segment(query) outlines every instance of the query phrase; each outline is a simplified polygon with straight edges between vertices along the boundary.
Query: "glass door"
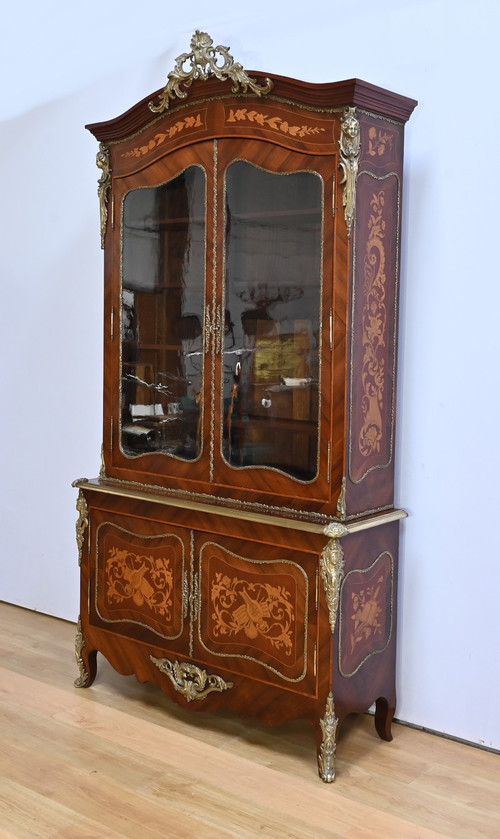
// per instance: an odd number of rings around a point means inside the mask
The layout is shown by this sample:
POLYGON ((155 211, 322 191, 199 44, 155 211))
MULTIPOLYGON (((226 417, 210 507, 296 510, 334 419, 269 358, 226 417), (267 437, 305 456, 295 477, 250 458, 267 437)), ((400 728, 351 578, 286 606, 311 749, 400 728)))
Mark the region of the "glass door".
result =
POLYGON ((202 409, 203 372, 203 316, 205 304, 206 226, 206 173, 200 165, 192 165, 160 185, 133 189, 124 196, 122 223, 121 347, 120 432, 120 451, 128 458, 150 455, 167 455, 173 459, 192 462, 201 457, 203 448, 202 409))

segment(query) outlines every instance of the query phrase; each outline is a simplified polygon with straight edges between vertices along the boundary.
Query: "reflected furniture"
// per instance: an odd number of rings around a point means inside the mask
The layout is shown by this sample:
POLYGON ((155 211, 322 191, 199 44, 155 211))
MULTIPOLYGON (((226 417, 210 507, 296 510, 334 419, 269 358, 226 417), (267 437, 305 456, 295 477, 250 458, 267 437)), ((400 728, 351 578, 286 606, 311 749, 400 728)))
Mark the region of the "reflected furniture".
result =
POLYGON ((116 119, 87 126, 98 141, 101 240, 104 251, 104 419, 100 477, 77 480, 77 536, 81 581, 81 607, 76 644, 80 687, 92 685, 99 651, 118 672, 156 683, 177 703, 195 710, 229 709, 272 725, 296 718, 309 719, 317 728, 319 773, 324 782, 334 779, 337 726, 348 714, 374 707, 378 735, 389 740, 395 705, 396 615, 399 523, 406 513, 394 507, 394 467, 397 330, 404 126, 416 102, 358 80, 318 85, 247 71, 205 33, 195 32, 189 52, 180 55, 163 88, 116 119))

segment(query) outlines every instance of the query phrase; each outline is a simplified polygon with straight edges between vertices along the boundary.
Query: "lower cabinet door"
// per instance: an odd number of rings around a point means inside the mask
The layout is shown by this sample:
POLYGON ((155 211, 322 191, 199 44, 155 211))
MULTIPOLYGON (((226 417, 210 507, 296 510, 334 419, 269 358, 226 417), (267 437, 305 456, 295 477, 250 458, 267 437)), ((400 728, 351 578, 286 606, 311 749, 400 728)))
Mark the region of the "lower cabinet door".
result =
POLYGON ((93 532, 90 575, 90 620, 92 624, 130 638, 184 650, 189 634, 188 588, 189 548, 189 533, 182 529, 159 523, 97 511, 92 520, 93 532))
POLYGON ((198 568, 195 577, 194 658, 211 666, 308 695, 315 695, 317 664, 317 559, 315 555, 284 549, 278 546, 222 537, 196 534, 194 558, 198 568))

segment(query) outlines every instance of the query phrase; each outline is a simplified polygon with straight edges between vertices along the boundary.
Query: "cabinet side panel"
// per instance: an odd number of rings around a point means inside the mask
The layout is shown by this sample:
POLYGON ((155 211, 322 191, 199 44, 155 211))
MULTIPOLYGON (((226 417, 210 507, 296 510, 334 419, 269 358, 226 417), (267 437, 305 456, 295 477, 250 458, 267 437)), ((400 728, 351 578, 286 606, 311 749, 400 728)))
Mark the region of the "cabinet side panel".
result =
POLYGON ((345 554, 345 573, 340 592, 336 639, 337 654, 334 672, 335 698, 340 708, 348 712, 367 710, 373 702, 382 697, 387 701, 389 707, 394 709, 396 701, 395 688, 395 663, 397 620, 397 595, 399 522, 393 522, 346 538, 343 542, 345 554))
POLYGON ((353 272, 351 302, 347 459, 347 516, 380 510, 393 506, 396 378, 396 357, 401 209, 402 127, 394 125, 387 126, 377 121, 370 125, 367 119, 362 126, 363 149, 357 185, 356 218, 353 234, 353 272))

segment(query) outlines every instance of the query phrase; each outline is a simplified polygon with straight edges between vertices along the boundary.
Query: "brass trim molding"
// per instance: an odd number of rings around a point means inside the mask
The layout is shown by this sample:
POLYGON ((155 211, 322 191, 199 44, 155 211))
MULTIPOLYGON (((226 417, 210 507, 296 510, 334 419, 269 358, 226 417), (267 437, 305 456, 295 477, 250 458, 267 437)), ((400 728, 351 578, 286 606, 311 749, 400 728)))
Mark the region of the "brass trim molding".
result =
POLYGON ((170 661, 166 658, 159 659, 150 654, 151 660, 161 672, 168 676, 176 690, 184 696, 188 701, 204 699, 211 692, 222 692, 234 686, 233 682, 227 682, 219 676, 213 674, 209 674, 204 670, 187 662, 170 661))
POLYGON ((338 718, 336 718, 332 691, 327 698, 325 716, 320 719, 320 725, 323 737, 322 743, 318 755, 318 770, 320 778, 326 783, 333 783, 335 776, 336 738, 336 732, 338 724, 338 718))
POLYGON ((347 107, 344 112, 341 124, 341 136, 339 141, 340 151, 340 164, 344 176, 341 183, 344 184, 343 201, 348 237, 350 238, 353 220, 355 215, 356 185, 361 150, 360 133, 360 124, 355 115, 356 107, 347 107))
POLYGON ((332 635, 335 631, 340 590, 344 569, 344 554, 339 539, 349 533, 347 527, 339 523, 333 523, 324 528, 323 533, 330 538, 320 557, 320 570, 329 612, 329 619, 332 635))
POLYGON ((231 80, 233 84, 233 93, 250 91, 258 96, 269 93, 273 86, 272 81, 267 77, 264 85, 259 85, 256 80, 248 76, 241 64, 235 61, 229 52, 229 48, 221 45, 214 47, 213 40, 207 33, 196 30, 190 41, 191 52, 183 53, 176 58, 174 68, 167 76, 167 84, 160 95, 157 104, 149 101, 149 108, 154 113, 161 113, 169 108, 170 101, 177 98, 186 99, 188 90, 194 80, 200 79, 205 81, 211 74, 221 81, 231 80), (221 65, 216 62, 222 60, 221 65))
MULTIPOLYGON (((311 533, 329 535, 325 530, 334 525, 345 527, 345 535, 358 532, 405 518, 409 515, 403 509, 393 509, 374 514, 367 518, 342 523, 329 520, 324 516, 318 516, 320 522, 284 517, 272 514, 272 508, 269 508, 270 512, 262 513, 244 509, 236 501, 234 507, 225 506, 198 500, 195 495, 187 497, 187 493, 182 492, 174 496, 160 494, 154 486, 122 482, 111 483, 112 479, 108 478, 108 483, 99 484, 86 479, 75 481, 72 486, 82 487, 87 490, 169 506, 231 518, 243 519, 268 526, 282 527, 311 533)), ((210 498, 200 494, 199 498, 210 498)), ((277 512, 282 512, 278 507, 277 512)))

